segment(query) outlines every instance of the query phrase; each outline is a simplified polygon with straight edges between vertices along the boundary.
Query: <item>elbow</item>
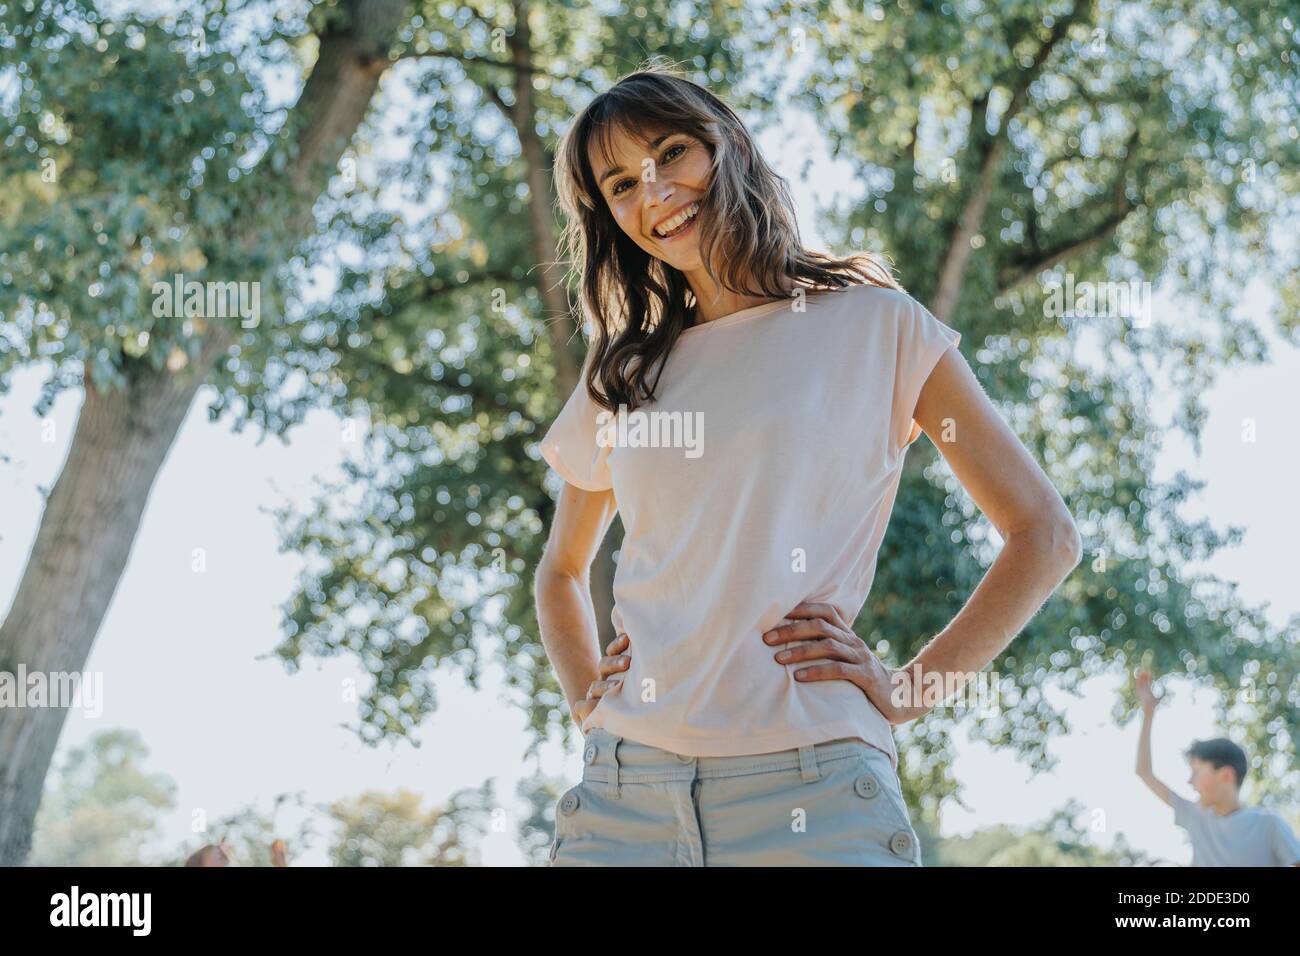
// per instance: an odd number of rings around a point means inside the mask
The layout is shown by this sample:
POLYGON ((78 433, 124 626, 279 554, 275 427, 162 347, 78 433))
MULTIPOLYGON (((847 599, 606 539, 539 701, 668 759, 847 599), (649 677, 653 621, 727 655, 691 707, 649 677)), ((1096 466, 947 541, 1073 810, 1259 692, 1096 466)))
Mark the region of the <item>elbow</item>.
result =
POLYGON ((1063 577, 1068 576, 1080 563, 1083 556, 1082 539, 1076 524, 1068 513, 1062 512, 1049 526, 1051 549, 1053 556, 1058 559, 1063 570, 1063 577))
POLYGON ((1074 524, 1074 519, 1067 514, 1064 521, 1052 532, 1052 537, 1057 553, 1061 555, 1061 560, 1065 565, 1067 575, 1079 566, 1079 562, 1083 560, 1083 537, 1079 535, 1079 525, 1074 524))
POLYGON ((1052 567, 1061 572, 1061 580, 1066 580, 1083 559, 1083 539, 1069 512, 1062 509, 1039 517, 1020 532, 1003 533, 1005 540, 1015 537, 1020 537, 1034 548, 1042 567, 1052 567))
POLYGON ((536 567, 533 578, 534 594, 539 595, 544 594, 557 577, 561 576, 557 570, 553 561, 549 559, 548 555, 544 552, 536 567))
POLYGON ((563 556, 548 547, 544 551, 534 574, 534 587, 536 591, 542 591, 546 586, 559 581, 574 581, 583 582, 586 578, 586 570, 571 562, 564 560, 563 556))

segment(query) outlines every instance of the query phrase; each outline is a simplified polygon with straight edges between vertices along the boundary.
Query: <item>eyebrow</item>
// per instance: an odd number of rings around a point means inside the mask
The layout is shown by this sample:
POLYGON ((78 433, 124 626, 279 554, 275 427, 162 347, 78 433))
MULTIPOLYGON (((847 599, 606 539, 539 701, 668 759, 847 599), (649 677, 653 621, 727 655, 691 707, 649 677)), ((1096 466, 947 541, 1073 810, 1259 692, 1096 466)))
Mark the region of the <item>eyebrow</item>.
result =
MULTIPOLYGON (((604 182, 610 177, 625 171, 622 166, 616 166, 606 171, 598 180, 598 186, 603 186, 604 182)), ((651 148, 657 148, 661 143, 672 135, 672 133, 665 133, 650 142, 651 148)))

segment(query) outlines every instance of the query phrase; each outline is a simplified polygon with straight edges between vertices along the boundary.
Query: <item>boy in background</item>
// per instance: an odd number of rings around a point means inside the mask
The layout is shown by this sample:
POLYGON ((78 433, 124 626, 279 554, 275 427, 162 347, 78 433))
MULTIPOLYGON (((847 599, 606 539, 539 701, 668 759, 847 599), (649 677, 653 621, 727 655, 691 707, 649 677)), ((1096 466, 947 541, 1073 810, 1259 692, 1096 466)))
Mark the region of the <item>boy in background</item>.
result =
POLYGON ((1233 742, 1222 738, 1194 742, 1186 753, 1191 769, 1189 781, 1201 800, 1197 804, 1174 793, 1152 774, 1151 731, 1157 700, 1152 689, 1150 672, 1143 671, 1137 677, 1137 696, 1144 712, 1136 767, 1138 775, 1159 798, 1174 808, 1176 824, 1188 831, 1193 849, 1192 866, 1300 866, 1300 841, 1282 817, 1270 811, 1241 805, 1239 794, 1248 767, 1245 752, 1233 742))

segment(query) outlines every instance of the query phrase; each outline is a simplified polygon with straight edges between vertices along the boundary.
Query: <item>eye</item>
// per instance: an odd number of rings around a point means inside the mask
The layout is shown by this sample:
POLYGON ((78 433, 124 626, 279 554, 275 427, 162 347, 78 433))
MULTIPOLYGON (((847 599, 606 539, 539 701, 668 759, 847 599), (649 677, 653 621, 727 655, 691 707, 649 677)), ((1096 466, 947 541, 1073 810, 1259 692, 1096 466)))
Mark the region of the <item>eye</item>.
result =
POLYGON ((664 153, 663 160, 667 164, 687 150, 687 146, 683 143, 678 143, 669 147, 664 153), (679 150, 682 152, 673 152, 679 150))
POLYGON ((612 188, 611 193, 616 197, 620 195, 623 191, 623 186, 633 184, 635 181, 629 178, 618 181, 612 188))

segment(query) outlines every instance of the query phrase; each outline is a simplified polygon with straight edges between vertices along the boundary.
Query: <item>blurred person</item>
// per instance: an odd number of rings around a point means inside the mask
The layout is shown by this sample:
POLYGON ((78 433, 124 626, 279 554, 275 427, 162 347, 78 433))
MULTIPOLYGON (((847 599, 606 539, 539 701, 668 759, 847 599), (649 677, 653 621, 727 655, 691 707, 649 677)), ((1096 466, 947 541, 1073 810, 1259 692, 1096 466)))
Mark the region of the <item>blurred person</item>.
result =
POLYGON ((1285 820, 1273 811, 1242 805, 1240 791, 1248 769, 1248 759, 1242 748, 1225 737, 1193 742, 1185 753, 1190 769, 1188 781, 1199 797, 1196 803, 1177 794, 1155 777, 1152 767, 1151 744, 1153 718, 1158 702, 1149 672, 1144 670, 1137 677, 1137 697, 1143 712, 1136 769, 1140 778, 1158 797, 1173 808, 1175 823, 1188 832, 1193 850, 1192 867, 1246 866, 1300 866, 1300 841, 1285 820))
POLYGON ((221 867, 233 865, 234 861, 232 848, 224 840, 217 843, 205 845, 193 853, 186 861, 184 867, 221 867))

